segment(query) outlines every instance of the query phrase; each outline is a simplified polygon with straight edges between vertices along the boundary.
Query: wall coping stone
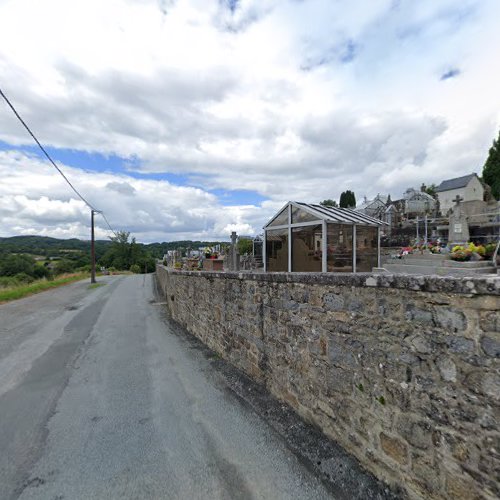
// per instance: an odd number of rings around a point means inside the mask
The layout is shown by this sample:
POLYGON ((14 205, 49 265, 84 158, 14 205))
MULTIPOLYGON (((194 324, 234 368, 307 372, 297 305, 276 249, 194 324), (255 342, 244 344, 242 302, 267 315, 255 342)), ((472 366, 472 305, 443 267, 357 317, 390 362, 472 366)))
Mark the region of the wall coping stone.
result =
POLYGON ((248 281, 258 281, 266 283, 295 283, 313 285, 328 285, 332 286, 386 288, 402 289, 425 292, 437 292, 470 295, 489 295, 500 296, 500 276, 476 277, 462 277, 423 275, 397 274, 353 273, 301 273, 271 272, 263 273, 241 272, 186 271, 170 269, 158 264, 158 268, 163 268, 166 272, 178 275, 199 277, 207 279, 218 279, 248 281))

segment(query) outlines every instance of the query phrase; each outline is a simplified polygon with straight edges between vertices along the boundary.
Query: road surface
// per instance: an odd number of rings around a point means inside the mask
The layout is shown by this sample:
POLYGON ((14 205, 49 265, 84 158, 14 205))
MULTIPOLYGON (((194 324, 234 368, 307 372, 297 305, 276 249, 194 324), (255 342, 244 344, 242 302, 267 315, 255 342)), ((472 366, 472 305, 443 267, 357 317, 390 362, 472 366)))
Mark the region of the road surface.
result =
POLYGON ((87 282, 81 282, 0 306, 0 499, 108 499, 230 499, 331 498, 330 494, 316 477, 306 469, 278 435, 247 406, 240 403, 224 385, 224 381, 203 354, 173 332, 163 311, 164 306, 155 302, 153 275, 100 277, 100 287, 90 288, 87 282))

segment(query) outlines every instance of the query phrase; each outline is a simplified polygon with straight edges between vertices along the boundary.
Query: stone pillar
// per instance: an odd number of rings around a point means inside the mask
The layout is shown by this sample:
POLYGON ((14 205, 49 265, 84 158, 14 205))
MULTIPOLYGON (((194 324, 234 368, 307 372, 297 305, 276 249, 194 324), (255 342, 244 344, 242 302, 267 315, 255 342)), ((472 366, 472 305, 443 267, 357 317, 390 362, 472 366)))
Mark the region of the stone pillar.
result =
POLYGON ((231 234, 231 271, 238 271, 239 269, 239 264, 237 250, 237 233, 233 231, 231 234))

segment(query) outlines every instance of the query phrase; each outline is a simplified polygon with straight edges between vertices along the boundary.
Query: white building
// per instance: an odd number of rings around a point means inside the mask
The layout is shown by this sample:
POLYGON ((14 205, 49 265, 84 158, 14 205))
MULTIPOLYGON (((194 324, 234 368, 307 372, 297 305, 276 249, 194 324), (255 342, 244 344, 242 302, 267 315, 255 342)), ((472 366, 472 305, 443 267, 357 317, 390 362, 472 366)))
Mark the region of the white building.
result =
POLYGON ((388 196, 384 195, 377 194, 376 198, 369 200, 365 197, 361 205, 360 205, 353 210, 362 213, 371 217, 374 217, 382 220, 386 209, 386 205, 388 201, 388 196))
POLYGON ((454 207, 457 194, 464 202, 473 201, 483 201, 484 195, 484 187, 476 174, 472 172, 472 174, 443 181, 441 183, 436 190, 440 205, 440 210, 442 215, 446 215, 450 209, 454 207))
POLYGON ((405 214, 408 215, 412 214, 419 215, 434 212, 436 205, 436 200, 430 195, 425 192, 416 190, 412 188, 408 188, 404 194, 405 206, 405 214))

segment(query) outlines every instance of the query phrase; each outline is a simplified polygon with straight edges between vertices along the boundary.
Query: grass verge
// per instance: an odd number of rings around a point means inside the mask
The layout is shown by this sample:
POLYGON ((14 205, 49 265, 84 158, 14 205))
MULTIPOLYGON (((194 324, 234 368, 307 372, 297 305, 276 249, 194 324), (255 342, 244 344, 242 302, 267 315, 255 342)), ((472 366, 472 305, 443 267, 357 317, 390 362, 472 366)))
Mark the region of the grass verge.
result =
POLYGON ((37 281, 30 284, 4 289, 0 289, 0 303, 16 300, 27 296, 39 293, 43 291, 75 282, 89 277, 89 273, 78 273, 76 274, 71 274, 60 276, 52 281, 42 280, 37 281))

